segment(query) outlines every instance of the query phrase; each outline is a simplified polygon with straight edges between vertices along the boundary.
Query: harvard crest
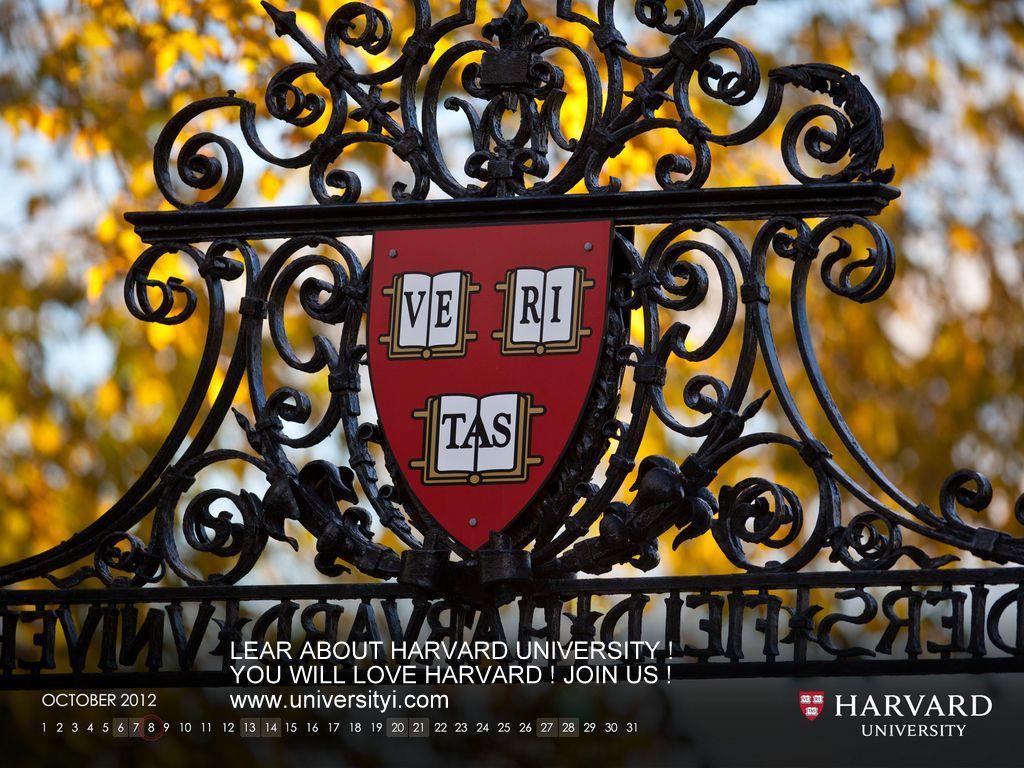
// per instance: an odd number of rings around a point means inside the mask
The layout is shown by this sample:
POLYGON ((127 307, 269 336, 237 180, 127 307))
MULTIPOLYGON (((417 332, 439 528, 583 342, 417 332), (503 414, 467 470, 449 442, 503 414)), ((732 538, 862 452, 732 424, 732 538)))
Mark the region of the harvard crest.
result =
POLYGON ((801 711, 806 719, 813 721, 824 712, 825 704, 825 695, 823 691, 801 691, 799 694, 799 703, 801 711))
POLYGON ((473 551, 483 545, 492 533, 501 531, 526 510, 554 473, 586 407, 600 358, 608 303, 611 221, 378 232, 375 236, 368 332, 371 382, 384 439, 401 476, 399 480, 421 514, 445 531, 459 545, 473 551))

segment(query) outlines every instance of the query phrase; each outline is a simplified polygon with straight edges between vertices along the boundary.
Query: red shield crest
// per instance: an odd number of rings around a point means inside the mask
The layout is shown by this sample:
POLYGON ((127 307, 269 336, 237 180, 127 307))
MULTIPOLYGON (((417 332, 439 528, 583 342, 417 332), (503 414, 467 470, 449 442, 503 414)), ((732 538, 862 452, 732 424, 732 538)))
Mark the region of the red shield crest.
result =
POLYGON ((806 718, 810 721, 814 721, 819 715, 823 714, 825 705, 825 694, 821 691, 801 691, 799 694, 799 703, 801 711, 806 718))
POLYGON ((374 237, 367 338, 371 384, 382 433, 401 477, 395 479, 413 498, 421 514, 445 531, 461 550, 476 550, 487 542, 492 531, 503 531, 528 506, 554 472, 586 406, 601 354, 608 298, 611 221, 384 231, 374 237))

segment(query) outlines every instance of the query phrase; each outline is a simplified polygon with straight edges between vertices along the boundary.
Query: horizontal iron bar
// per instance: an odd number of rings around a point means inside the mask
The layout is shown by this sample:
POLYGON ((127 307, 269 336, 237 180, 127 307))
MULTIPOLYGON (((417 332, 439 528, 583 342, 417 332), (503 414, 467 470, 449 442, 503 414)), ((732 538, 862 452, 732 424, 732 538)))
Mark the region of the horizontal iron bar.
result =
MULTIPOLYGON (((539 580, 521 586, 514 591, 516 596, 535 595, 613 594, 688 592, 766 589, 829 588, 947 584, 962 585, 984 584, 991 586, 1024 583, 1024 568, 997 567, 984 569, 869 571, 862 572, 834 571, 795 573, 752 573, 711 576, 684 576, 539 580)), ((117 587, 105 589, 42 590, 0 589, 0 605, 71 604, 132 602, 149 603, 177 601, 230 600, 271 601, 313 599, 370 599, 432 597, 418 590, 395 583, 348 583, 342 584, 268 585, 211 585, 176 587, 117 587)))
MULTIPOLYGON (((838 677, 880 675, 976 674, 1024 672, 1024 657, 1015 657, 942 659, 852 660, 811 660, 799 662, 689 662, 669 664, 660 668, 658 677, 662 680, 791 677, 838 677)), ((234 674, 224 671, 187 671, 150 672, 132 671, 120 673, 79 673, 21 674, 0 676, 0 691, 45 690, 131 689, 186 687, 238 687, 234 674)), ((421 683, 424 679, 423 670, 415 670, 414 675, 421 683)), ((260 687, 245 687, 249 693, 260 687)), ((554 667, 557 675, 560 668, 554 667)))
POLYGON ((312 234, 359 235, 385 229, 527 223, 549 221, 612 219, 621 224, 662 223, 693 216, 714 220, 740 219, 757 220, 783 215, 811 218, 842 213, 870 216, 880 213, 900 193, 896 188, 878 183, 842 183, 615 193, 362 203, 343 205, 319 205, 226 209, 199 209, 175 211, 130 212, 124 216, 146 243, 175 242, 204 242, 219 238, 271 239, 312 234))

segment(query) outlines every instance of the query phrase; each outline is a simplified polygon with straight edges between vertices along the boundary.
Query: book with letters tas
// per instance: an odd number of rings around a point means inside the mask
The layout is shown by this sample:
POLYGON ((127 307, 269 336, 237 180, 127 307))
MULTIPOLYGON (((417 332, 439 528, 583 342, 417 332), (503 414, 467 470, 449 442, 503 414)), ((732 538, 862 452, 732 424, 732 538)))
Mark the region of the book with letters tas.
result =
POLYGON ((501 340, 501 352, 506 355, 575 353, 579 351, 581 339, 590 335, 591 329, 582 328, 584 291, 595 284, 593 280, 586 278, 584 269, 576 266, 565 266, 546 270, 531 268, 519 268, 508 271, 504 282, 496 284, 497 289, 505 293, 502 329, 494 332, 493 337, 501 340))
POLYGON ((388 357, 395 359, 459 357, 465 355, 467 342, 477 338, 476 332, 467 331, 470 295, 479 291, 480 286, 471 282, 471 274, 464 271, 450 271, 434 275, 412 272, 396 275, 391 286, 381 291, 392 300, 389 333, 380 337, 380 342, 388 345, 388 357))
POLYGON ((410 467, 422 471, 423 484, 451 484, 512 483, 526 481, 530 467, 541 463, 542 459, 529 455, 532 417, 545 413, 545 408, 533 404, 533 396, 527 393, 509 392, 480 397, 458 394, 448 394, 428 398, 424 409, 413 412, 413 416, 424 420, 424 458, 411 461, 410 467))

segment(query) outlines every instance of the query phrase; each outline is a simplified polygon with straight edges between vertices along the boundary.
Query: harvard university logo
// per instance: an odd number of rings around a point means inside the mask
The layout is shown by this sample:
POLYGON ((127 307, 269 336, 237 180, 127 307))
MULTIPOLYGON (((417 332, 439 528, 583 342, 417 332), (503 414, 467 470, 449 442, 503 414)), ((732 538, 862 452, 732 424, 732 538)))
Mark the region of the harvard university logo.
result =
POLYGON ((383 435, 401 477, 396 479, 413 496, 418 509, 464 549, 476 550, 487 542, 492 531, 502 531, 528 506, 555 470, 587 404, 601 352, 607 307, 611 221, 576 223, 386 231, 375 234, 368 330, 370 377, 383 435))
POLYGON ((823 691, 801 691, 799 694, 799 703, 801 711, 807 720, 813 721, 824 712, 825 702, 825 696, 823 691))

